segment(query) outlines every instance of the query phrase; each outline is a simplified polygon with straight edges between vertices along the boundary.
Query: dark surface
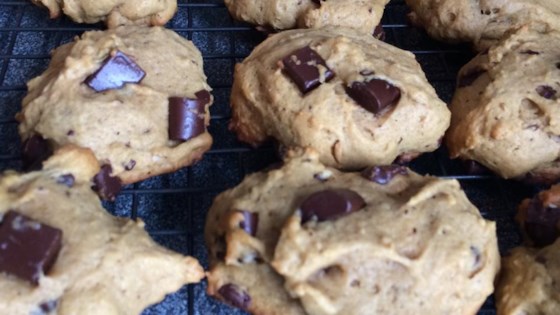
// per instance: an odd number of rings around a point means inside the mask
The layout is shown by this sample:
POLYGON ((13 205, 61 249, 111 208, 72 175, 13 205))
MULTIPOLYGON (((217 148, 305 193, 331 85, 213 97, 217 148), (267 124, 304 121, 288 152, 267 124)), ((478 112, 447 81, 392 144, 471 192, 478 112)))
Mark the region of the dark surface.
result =
MULTIPOLYGON (((246 56, 265 36, 244 24, 232 21, 220 0, 201 0, 185 2, 180 0, 178 13, 168 26, 194 42, 204 55, 205 70, 215 98, 210 129, 215 141, 212 150, 194 166, 125 187, 114 203, 105 203, 107 210, 116 215, 146 220, 147 229, 157 242, 179 252, 195 256, 207 268, 207 257, 203 240, 203 231, 206 212, 216 194, 239 183, 245 174, 262 169, 277 161, 273 148, 269 146, 254 150, 239 142, 226 128, 230 115, 228 102, 234 64, 246 56)), ((19 110, 21 101, 25 93, 25 82, 44 71, 49 61, 49 51, 86 30, 103 28, 102 25, 77 25, 66 19, 50 20, 46 11, 22 0, 0 0, 0 169, 21 168, 20 143, 14 116, 19 110)), ((497 221, 501 253, 520 243, 520 236, 513 218, 516 206, 523 199, 537 190, 515 182, 501 180, 491 175, 469 175, 460 162, 448 160, 445 148, 434 153, 421 156, 410 164, 414 170, 439 176, 457 178, 471 200, 486 218, 497 221)), ((382 23, 386 33, 386 41, 401 48, 413 51, 441 98, 449 102, 453 92, 457 70, 473 56, 468 47, 443 44, 429 39, 423 31, 409 27, 406 22, 407 9, 400 0, 394 0, 386 9, 382 23)), ((143 314, 244 314, 205 296, 206 283, 187 286, 169 296, 161 303, 146 310, 143 314)), ((492 299, 488 299, 479 314, 495 314, 492 299)))

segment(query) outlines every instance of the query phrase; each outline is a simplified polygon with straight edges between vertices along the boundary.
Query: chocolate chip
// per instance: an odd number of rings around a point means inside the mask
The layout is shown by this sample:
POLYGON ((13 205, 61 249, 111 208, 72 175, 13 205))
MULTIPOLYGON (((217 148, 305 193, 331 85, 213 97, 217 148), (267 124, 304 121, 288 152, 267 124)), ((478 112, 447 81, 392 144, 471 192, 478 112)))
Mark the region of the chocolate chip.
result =
POLYGON ((385 41, 386 37, 386 33, 385 33, 383 28, 381 24, 380 24, 375 27, 373 34, 374 37, 382 41, 385 41))
POLYGON ((239 210, 238 212, 239 212, 243 215, 243 219, 244 220, 239 223, 241 229, 242 229, 249 234, 253 236, 257 235, 256 234, 258 225, 259 217, 258 213, 251 213, 253 212, 239 210))
POLYGON ((352 190, 344 189, 327 189, 322 191, 316 192, 307 197, 302 203, 300 207, 302 216, 302 222, 304 223, 314 218, 319 221, 333 220, 359 210, 365 206, 365 201, 361 196, 352 190))
POLYGON ((74 186, 75 180, 74 176, 71 174, 66 174, 59 176, 57 179, 57 183, 60 184, 65 185, 70 188, 74 186))
POLYGON ((292 52, 287 56, 282 59, 283 70, 286 75, 296 84, 300 91, 304 94, 318 87, 321 83, 326 82, 333 78, 334 74, 326 64, 325 60, 316 52, 307 46, 292 52))
POLYGON ((112 89, 118 89, 123 87, 127 83, 140 83, 145 76, 145 73, 142 68, 138 65, 128 56, 122 52, 118 50, 107 57, 99 69, 94 73, 86 78, 85 83, 91 88, 97 92, 100 92, 112 89))
POLYGON ((363 177, 373 182, 377 183, 381 185, 385 185, 389 183, 396 175, 407 175, 408 173, 407 168, 403 166, 397 165, 389 165, 385 166, 376 166, 367 168, 361 173, 363 177))
POLYGON ((3 217, 0 226, 0 272, 5 272, 14 275, 35 285, 38 285, 41 275, 47 274, 55 262, 62 245, 62 232, 61 230, 36 221, 15 211, 9 210, 3 217))
POLYGON ((528 50, 521 51, 521 54, 535 55, 539 55, 540 54, 539 52, 528 49, 528 50))
POLYGON ((361 106, 365 109, 375 114, 377 114, 398 103, 401 95, 400 89, 397 87, 384 80, 378 79, 372 79, 366 82, 361 82, 357 81, 352 83, 349 87, 346 87, 346 91, 349 96, 361 106))
POLYGON ((465 73, 458 77, 458 80, 457 85, 459 88, 466 87, 471 85, 483 74, 487 72, 486 70, 479 68, 474 68, 469 70, 465 73))
POLYGON ((29 171, 38 170, 42 168, 42 162, 46 160, 51 156, 53 152, 48 143, 41 135, 35 134, 27 139, 23 142, 22 155, 22 166, 25 171, 29 171))
POLYGON ((169 123, 168 130, 169 140, 185 141, 195 137, 205 132, 205 112, 206 105, 210 102, 211 98, 210 93, 204 89, 195 93, 196 99, 177 97, 169 97, 169 110, 168 117, 169 123))
POLYGON ((226 302, 233 306, 244 310, 248 310, 251 304, 251 298, 248 293, 243 290, 234 284, 226 284, 219 288, 218 292, 226 302))
POLYGON ((122 187, 122 182, 119 177, 114 177, 110 175, 112 172, 112 166, 106 164, 101 167, 101 171, 96 174, 93 180, 94 184, 93 189, 99 194, 101 198, 108 200, 114 200, 116 196, 120 191, 122 187))
POLYGON ((536 88, 536 92, 542 97, 547 99, 554 100, 556 99, 556 95, 557 91, 551 87, 547 85, 541 85, 536 88))
POLYGON ((49 300, 51 301, 44 302, 39 305, 39 307, 44 314, 46 314, 50 313, 56 309, 58 305, 58 300, 49 300))
POLYGON ((68 130, 67 135, 68 136, 73 136, 75 134, 74 130, 68 130))
POLYGON ((525 226, 526 231, 529 236, 537 246, 544 246, 552 244, 559 235, 557 225, 560 219, 560 208, 544 205, 538 196, 530 200, 527 211, 525 226))
POLYGON ((127 171, 128 171, 132 170, 135 166, 136 165, 136 161, 132 159, 124 165, 124 169, 127 171))

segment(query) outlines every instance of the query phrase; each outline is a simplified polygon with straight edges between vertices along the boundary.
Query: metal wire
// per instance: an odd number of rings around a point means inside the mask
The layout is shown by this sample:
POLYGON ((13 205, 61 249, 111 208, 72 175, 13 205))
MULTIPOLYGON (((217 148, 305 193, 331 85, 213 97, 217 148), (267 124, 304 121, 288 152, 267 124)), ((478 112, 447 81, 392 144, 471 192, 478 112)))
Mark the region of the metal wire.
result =
MULTIPOLYGON (((273 148, 268 146, 254 150, 239 142, 226 128, 229 117, 229 96, 234 65, 265 37, 250 26, 231 20, 221 0, 195 1, 179 1, 178 15, 167 25, 196 44, 203 53, 206 73, 216 100, 213 106, 210 131, 215 138, 215 145, 198 164, 173 173, 156 177, 127 187, 114 203, 103 203, 109 212, 120 216, 143 219, 150 234, 160 243, 185 254, 193 255, 206 265, 207 259, 202 236, 206 211, 216 194, 239 183, 245 174, 261 169, 278 159, 273 148)), ((25 92, 25 82, 42 72, 49 62, 49 51, 87 30, 100 29, 102 25, 77 25, 63 17, 56 20, 49 20, 46 11, 33 5, 28 1, 0 1, 0 170, 20 167, 19 139, 14 114, 18 111, 25 92)), ((416 171, 459 180, 473 203, 478 206, 485 217, 497 221, 501 252, 505 252, 520 241, 517 229, 512 219, 516 203, 535 191, 520 184, 501 180, 491 175, 469 175, 457 162, 449 160, 444 148, 433 153, 424 155, 410 164, 416 171)), ((467 48, 447 45, 430 40, 422 31, 408 27, 405 15, 407 10, 402 0, 393 0, 387 8, 382 22, 390 43, 413 52, 442 99, 449 101, 453 92, 457 70, 473 56, 467 48)), ((186 287, 174 294, 169 295, 163 302, 146 310, 144 314, 244 314, 206 297, 204 283, 186 287)), ((479 314, 496 314, 491 298, 484 305, 479 314)))

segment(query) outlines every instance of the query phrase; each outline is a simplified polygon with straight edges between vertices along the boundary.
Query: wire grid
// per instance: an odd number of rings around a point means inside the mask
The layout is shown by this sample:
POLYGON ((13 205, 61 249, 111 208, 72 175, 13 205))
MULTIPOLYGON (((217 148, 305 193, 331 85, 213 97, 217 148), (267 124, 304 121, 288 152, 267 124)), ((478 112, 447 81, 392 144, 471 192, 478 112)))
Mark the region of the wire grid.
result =
MULTIPOLYGON (((215 140, 213 149, 196 165, 125 187, 114 203, 103 203, 107 210, 118 216, 143 219, 146 223, 146 229, 157 242, 176 251, 197 257, 206 268, 207 258, 203 238, 203 230, 206 212, 216 194, 239 183, 245 174, 259 170, 278 160, 274 147, 266 146, 255 150, 237 141, 234 135, 226 129, 230 117, 229 98, 234 65, 248 55, 254 47, 266 37, 249 26, 232 20, 221 0, 179 0, 179 11, 167 26, 192 41, 203 53, 205 70, 216 101, 211 109, 212 115, 210 131, 215 140)), ((46 10, 34 6, 28 1, 19 0, 13 1, 0 0, 0 170, 21 168, 20 143, 14 116, 18 111, 26 90, 25 82, 43 72, 48 64, 51 50, 88 30, 103 29, 103 25, 78 25, 65 18, 49 20, 46 10)), ((497 221, 501 253, 520 243, 520 237, 513 219, 515 208, 521 199, 535 193, 535 189, 487 175, 469 175, 458 162, 449 160, 445 149, 441 148, 434 153, 426 154, 412 162, 410 166, 420 173, 458 179, 471 200, 486 218, 497 221)), ((407 8, 402 0, 393 0, 386 9, 382 22, 387 35, 387 42, 414 53, 441 98, 447 102, 452 98, 457 70, 473 56, 468 47, 447 45, 433 41, 422 31, 410 27, 406 20, 407 8)), ((168 295, 164 301, 147 309, 143 314, 246 314, 224 305, 205 295, 206 283, 184 286, 176 293, 168 295)), ((489 298, 478 314, 495 314, 492 298, 489 298)))

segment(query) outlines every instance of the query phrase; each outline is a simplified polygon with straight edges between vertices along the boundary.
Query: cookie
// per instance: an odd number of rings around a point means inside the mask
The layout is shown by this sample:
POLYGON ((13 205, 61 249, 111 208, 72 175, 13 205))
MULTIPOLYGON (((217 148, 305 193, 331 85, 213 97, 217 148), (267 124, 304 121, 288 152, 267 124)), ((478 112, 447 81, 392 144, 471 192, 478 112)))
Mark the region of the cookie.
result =
POLYGON ((531 24, 537 29, 544 32, 554 29, 560 29, 560 5, 554 0, 543 0, 539 1, 527 0, 512 0, 508 1, 494 0, 471 1, 455 0, 405 0, 412 11, 409 15, 411 22, 426 29, 427 33, 434 38, 450 42, 472 42, 477 50, 482 51, 499 42, 508 31, 515 30, 527 24, 531 24))
POLYGON ((247 176, 240 185, 217 196, 208 213, 205 231, 211 266, 208 275, 208 293, 232 305, 256 314, 474 314, 493 290, 493 281, 499 265, 495 224, 482 218, 479 212, 468 200, 456 181, 421 176, 402 166, 391 165, 368 168, 363 173, 343 173, 319 163, 317 153, 309 151, 304 154, 291 152, 281 168, 247 176))
POLYGON ((386 0, 264 0, 260 1, 244 0, 224 0, 230 13, 235 19, 278 30, 297 28, 318 28, 326 26, 334 26, 354 28, 369 34, 373 34, 381 19, 385 6, 390 1, 386 0))
POLYGON ((560 314, 560 300, 558 294, 557 284, 560 280, 560 240, 550 245, 541 249, 525 247, 519 247, 512 250, 510 254, 502 258, 502 267, 499 280, 496 287, 495 301, 498 315, 547 315, 560 314))
POLYGON ((371 36, 358 33, 350 29, 334 28, 286 31, 272 36, 259 45, 242 63, 236 65, 231 97, 232 117, 230 129, 236 132, 240 140, 256 146, 271 138, 275 138, 286 147, 309 146, 317 150, 323 163, 343 169, 357 169, 372 165, 389 164, 400 156, 408 159, 421 153, 435 150, 449 124, 450 114, 445 103, 440 100, 428 82, 413 54, 380 41, 371 36))
POLYGON ((63 13, 76 22, 81 23, 90 23, 105 22, 110 29, 121 25, 137 24, 138 25, 164 25, 172 18, 177 10, 177 0, 145 0, 141 1, 121 0, 87 1, 89 0, 30 0, 37 5, 45 7, 49 10, 51 18, 57 18, 63 13))
POLYGON ((475 160, 505 178, 520 178, 542 182, 554 182, 560 178, 560 101, 557 94, 560 89, 560 68, 558 57, 560 53, 560 33, 555 31, 544 34, 524 28, 504 39, 501 43, 478 55, 461 69, 458 76, 456 92, 450 105, 452 116, 451 125, 446 136, 446 141, 451 157, 475 160))
MULTIPOLYGON (((38 138, 46 139, 47 147, 57 148, 66 144, 72 144, 92 149, 101 164, 110 166, 109 173, 121 179, 124 184, 130 183, 187 166, 200 159, 203 153, 211 147, 212 139, 206 128, 209 122, 209 107, 213 100, 203 70, 203 61, 200 53, 192 43, 172 31, 159 27, 143 27, 130 26, 104 31, 88 31, 79 39, 56 49, 48 69, 41 75, 28 82, 28 93, 24 99, 22 111, 18 115, 20 134, 25 143, 38 138)), ((37 158, 32 151, 30 161, 37 158)))
POLYGON ((200 281, 205 275, 197 260, 170 251, 156 244, 145 231, 143 221, 113 217, 104 210, 97 196, 91 189, 91 179, 99 170, 98 162, 89 150, 75 147, 64 147, 45 163, 43 170, 20 175, 14 172, 7 172, 0 176, 0 265, 0 309, 6 314, 99 314, 138 314, 146 307, 163 299, 166 294, 177 290, 185 284, 200 281))

